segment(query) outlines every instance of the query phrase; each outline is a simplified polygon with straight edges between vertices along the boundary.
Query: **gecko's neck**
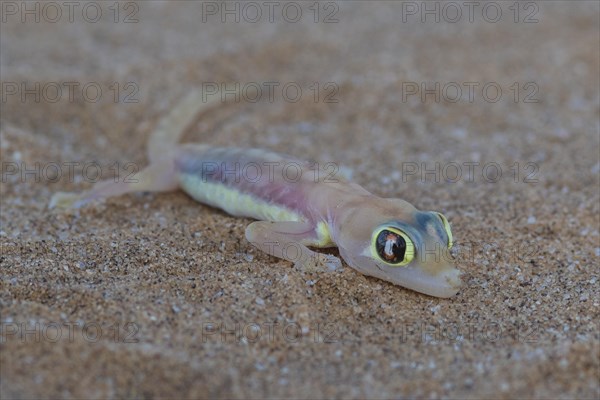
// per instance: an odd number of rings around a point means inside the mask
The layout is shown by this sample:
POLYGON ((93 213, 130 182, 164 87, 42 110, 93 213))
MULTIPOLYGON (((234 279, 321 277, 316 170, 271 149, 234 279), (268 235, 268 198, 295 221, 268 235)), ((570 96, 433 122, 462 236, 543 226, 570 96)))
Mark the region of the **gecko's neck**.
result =
POLYGON ((332 238, 336 244, 340 237, 340 233, 345 229, 348 229, 348 225, 352 225, 352 221, 361 214, 373 207, 378 207, 380 203, 383 199, 371 194, 346 194, 344 197, 329 201, 327 221, 332 238))

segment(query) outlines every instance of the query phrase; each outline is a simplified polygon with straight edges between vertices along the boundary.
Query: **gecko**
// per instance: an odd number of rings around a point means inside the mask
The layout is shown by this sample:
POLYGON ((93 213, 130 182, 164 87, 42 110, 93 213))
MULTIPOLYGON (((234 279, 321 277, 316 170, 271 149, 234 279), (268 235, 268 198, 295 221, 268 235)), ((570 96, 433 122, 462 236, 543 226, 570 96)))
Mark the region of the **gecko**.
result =
POLYGON ((220 99, 207 100, 199 90, 193 90, 159 120, 148 141, 147 154, 149 165, 140 171, 133 181, 98 181, 88 190, 78 193, 57 192, 51 198, 49 208, 78 208, 93 200, 123 195, 134 192, 163 192, 181 189, 198 202, 223 210, 231 215, 257 219, 246 227, 245 236, 250 243, 268 254, 291 262, 299 268, 313 268, 318 265, 335 269, 342 265, 339 257, 314 251, 314 248, 338 247, 340 257, 356 271, 431 296, 445 298, 454 296, 462 286, 461 273, 454 265, 450 250, 454 244, 449 222, 443 214, 433 211, 421 211, 402 199, 378 197, 357 184, 341 176, 334 179, 314 179, 315 176, 329 176, 331 171, 298 158, 263 149, 234 147, 220 147, 194 143, 179 144, 181 137, 198 116, 211 110, 220 99))

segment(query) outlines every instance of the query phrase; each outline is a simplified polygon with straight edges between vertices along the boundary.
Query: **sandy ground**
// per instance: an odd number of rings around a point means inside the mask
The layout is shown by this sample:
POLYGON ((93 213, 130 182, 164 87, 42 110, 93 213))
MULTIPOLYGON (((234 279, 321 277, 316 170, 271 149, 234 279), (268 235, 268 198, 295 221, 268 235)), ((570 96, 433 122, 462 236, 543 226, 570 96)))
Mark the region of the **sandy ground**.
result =
POLYGON ((221 20, 222 3, 171 2, 79 3, 73 11, 39 7, 37 15, 24 14, 21 3, 4 2, 0 44, 2 88, 0 262, 1 352, 0 395, 4 398, 178 397, 183 398, 409 398, 599 398, 599 109, 599 2, 532 2, 514 9, 513 1, 473 9, 429 2, 432 12, 421 22, 422 2, 346 2, 277 4, 270 19, 268 6, 228 3, 234 13, 221 20), (242 236, 248 221, 193 202, 184 193, 127 195, 65 213, 49 212, 47 202, 54 191, 87 189, 98 176, 122 180, 145 164, 145 143, 157 120, 194 86, 208 90, 221 81, 265 89, 260 101, 225 105, 193 125, 185 139, 217 144, 264 147, 338 166, 366 189, 383 196, 404 198, 421 209, 443 211, 451 221, 457 244, 453 252, 464 275, 465 288, 452 299, 434 299, 357 273, 347 266, 336 272, 304 272, 255 250, 242 236), (268 84, 273 86, 273 102, 268 99, 268 84))

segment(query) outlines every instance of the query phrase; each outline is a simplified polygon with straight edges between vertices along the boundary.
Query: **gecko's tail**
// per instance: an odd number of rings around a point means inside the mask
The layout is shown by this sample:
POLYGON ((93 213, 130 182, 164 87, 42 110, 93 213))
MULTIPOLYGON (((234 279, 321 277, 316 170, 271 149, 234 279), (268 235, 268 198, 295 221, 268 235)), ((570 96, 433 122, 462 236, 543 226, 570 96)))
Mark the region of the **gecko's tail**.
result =
POLYGON ((211 108, 221 101, 221 95, 213 96, 207 100, 206 96, 203 96, 201 90, 196 89, 191 92, 173 108, 171 112, 161 119, 149 139, 147 151, 147 155, 150 163, 156 163, 165 157, 170 151, 176 147, 186 130, 194 121, 197 115, 202 112, 211 108))
POLYGON ((92 188, 79 193, 69 193, 59 192, 54 194, 49 204, 49 208, 61 208, 78 207, 92 200, 117 196, 128 193, 143 191, 167 191, 174 190, 178 187, 173 160, 176 155, 177 144, 189 125, 193 123, 196 115, 211 108, 219 103, 221 96, 215 96, 209 100, 202 96, 202 91, 194 90, 176 105, 169 114, 160 120, 156 128, 149 139, 148 150, 149 165, 140 171, 131 179, 101 181, 94 184, 92 188))

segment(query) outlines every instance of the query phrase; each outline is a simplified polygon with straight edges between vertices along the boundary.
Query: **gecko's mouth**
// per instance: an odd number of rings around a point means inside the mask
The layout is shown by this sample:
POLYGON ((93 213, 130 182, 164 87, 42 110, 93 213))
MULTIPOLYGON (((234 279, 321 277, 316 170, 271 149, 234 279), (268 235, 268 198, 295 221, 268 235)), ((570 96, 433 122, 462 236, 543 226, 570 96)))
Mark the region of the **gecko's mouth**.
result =
POLYGON ((364 274, 376 277, 400 286, 406 288, 435 297, 446 298, 454 296, 459 291, 463 284, 461 277, 461 272, 449 263, 438 266, 435 274, 428 273, 419 266, 395 267, 391 268, 385 265, 381 265, 370 258, 363 256, 354 256, 349 254, 342 249, 340 253, 343 259, 355 269, 364 274))
POLYGON ((444 269, 435 275, 431 275, 418 268, 413 268, 395 269, 392 275, 393 282, 404 287, 432 296, 445 298, 453 296, 459 291, 463 283, 461 279, 461 272, 453 267, 449 267, 444 269))

